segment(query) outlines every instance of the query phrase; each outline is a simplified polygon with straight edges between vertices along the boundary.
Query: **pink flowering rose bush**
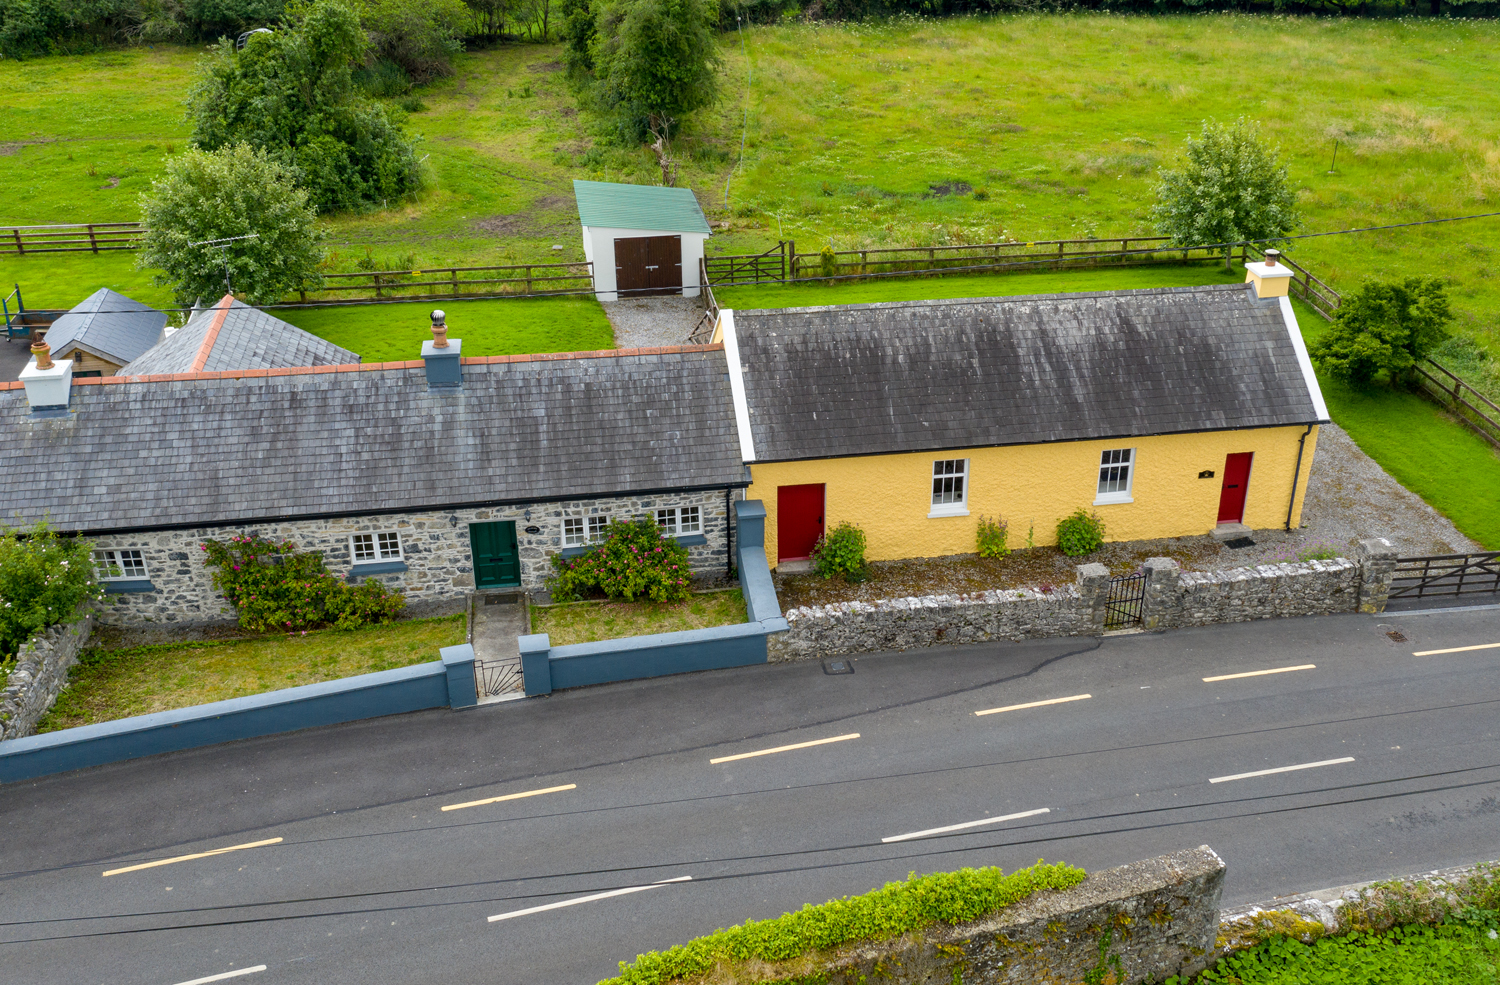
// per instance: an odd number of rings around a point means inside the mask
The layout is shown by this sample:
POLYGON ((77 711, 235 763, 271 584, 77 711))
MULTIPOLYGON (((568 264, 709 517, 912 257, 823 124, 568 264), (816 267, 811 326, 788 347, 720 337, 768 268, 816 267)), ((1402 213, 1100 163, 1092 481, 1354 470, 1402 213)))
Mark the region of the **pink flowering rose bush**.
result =
POLYGON ((628 601, 678 602, 687 598, 691 588, 688 550, 673 539, 664 537, 652 517, 646 516, 632 521, 614 521, 609 524, 603 541, 583 555, 574 558, 552 557, 554 573, 548 585, 555 601, 574 601, 602 594, 610 599, 628 601))
POLYGON ((213 583, 239 612, 240 626, 261 632, 289 631, 328 626, 344 629, 391 621, 405 607, 404 595, 370 578, 356 588, 327 572, 321 551, 298 551, 293 541, 274 542, 257 536, 236 535, 223 542, 208 540, 201 545, 208 566, 213 567, 213 583))

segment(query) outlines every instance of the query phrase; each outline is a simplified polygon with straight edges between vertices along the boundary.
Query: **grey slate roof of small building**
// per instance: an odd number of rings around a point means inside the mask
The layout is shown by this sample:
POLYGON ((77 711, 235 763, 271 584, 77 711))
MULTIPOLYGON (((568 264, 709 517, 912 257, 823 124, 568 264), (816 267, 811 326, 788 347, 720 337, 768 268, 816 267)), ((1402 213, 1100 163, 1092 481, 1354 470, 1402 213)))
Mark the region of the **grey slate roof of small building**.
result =
POLYGON ((584 498, 591 495, 745 485, 726 368, 721 348, 662 354, 637 353, 464 365, 461 392, 428 391, 423 368, 385 368, 271 377, 75 384, 69 412, 55 417, 31 415, 24 389, 0 390, 0 502, 28 523, 46 516, 61 530, 142 529, 305 516, 422 510, 469 504, 584 498))
POLYGON ((52 352, 59 357, 77 347, 111 362, 123 365, 137 358, 159 342, 167 319, 166 314, 106 288, 102 288, 56 319, 48 329, 45 338, 52 352))
POLYGON ((1259 300, 1248 285, 765 310, 735 310, 734 319, 756 460, 775 461, 1300 424, 1319 419, 1277 299, 1259 300))
POLYGON ((574 189, 581 225, 592 227, 619 228, 636 230, 711 234, 711 230, 692 189, 586 181, 574 179, 574 189))
MULTIPOLYGON (((360 356, 235 299, 224 317, 201 371, 208 372, 351 364, 360 362, 360 356)), ((183 327, 120 370, 118 374, 126 376, 193 372, 200 351, 211 334, 220 309, 216 305, 198 312, 183 327)))

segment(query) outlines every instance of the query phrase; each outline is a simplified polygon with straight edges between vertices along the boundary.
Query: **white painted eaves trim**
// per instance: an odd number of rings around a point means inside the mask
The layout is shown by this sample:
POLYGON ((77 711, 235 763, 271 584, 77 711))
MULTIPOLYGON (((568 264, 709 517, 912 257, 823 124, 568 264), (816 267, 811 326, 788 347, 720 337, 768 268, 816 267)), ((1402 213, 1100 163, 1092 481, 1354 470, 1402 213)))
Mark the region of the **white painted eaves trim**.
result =
POLYGON ((1323 422, 1331 420, 1319 385, 1289 297, 1283 296, 1278 299, 1285 324, 1312 401, 1318 421, 1323 422))
POLYGON ((728 369, 741 450, 742 459, 746 464, 755 461, 755 454, 749 416, 749 412, 738 346, 733 310, 725 308, 720 311, 719 323, 728 369))

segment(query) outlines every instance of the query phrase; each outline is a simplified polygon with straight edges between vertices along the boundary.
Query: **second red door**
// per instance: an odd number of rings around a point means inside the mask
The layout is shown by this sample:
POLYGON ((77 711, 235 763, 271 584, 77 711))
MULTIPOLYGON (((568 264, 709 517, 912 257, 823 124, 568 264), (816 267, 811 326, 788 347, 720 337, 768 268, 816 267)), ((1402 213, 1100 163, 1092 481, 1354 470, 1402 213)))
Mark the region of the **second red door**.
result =
POLYGON ((1237 523, 1243 521, 1247 490, 1253 457, 1253 453, 1234 453, 1226 456, 1218 517, 1218 523, 1237 523))
POLYGON ((777 560, 800 560, 809 558, 824 529, 824 483, 777 487, 777 560))

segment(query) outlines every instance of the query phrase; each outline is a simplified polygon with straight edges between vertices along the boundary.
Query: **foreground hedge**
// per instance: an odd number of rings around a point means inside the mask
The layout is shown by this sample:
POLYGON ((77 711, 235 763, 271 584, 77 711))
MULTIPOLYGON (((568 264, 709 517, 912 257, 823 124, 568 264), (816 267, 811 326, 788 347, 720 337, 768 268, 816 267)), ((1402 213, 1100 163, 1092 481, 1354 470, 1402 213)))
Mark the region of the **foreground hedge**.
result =
POLYGON ((658 985, 709 971, 719 962, 782 961, 849 942, 896 937, 936 922, 955 924, 971 921, 1022 900, 1036 891, 1068 889, 1085 879, 1085 871, 1065 864, 1048 865, 1040 860, 1036 865, 1004 875, 997 866, 910 877, 904 882, 893 882, 860 896, 846 897, 760 922, 751 921, 701 937, 665 951, 639 955, 634 963, 620 962, 621 974, 599 985, 658 985))

